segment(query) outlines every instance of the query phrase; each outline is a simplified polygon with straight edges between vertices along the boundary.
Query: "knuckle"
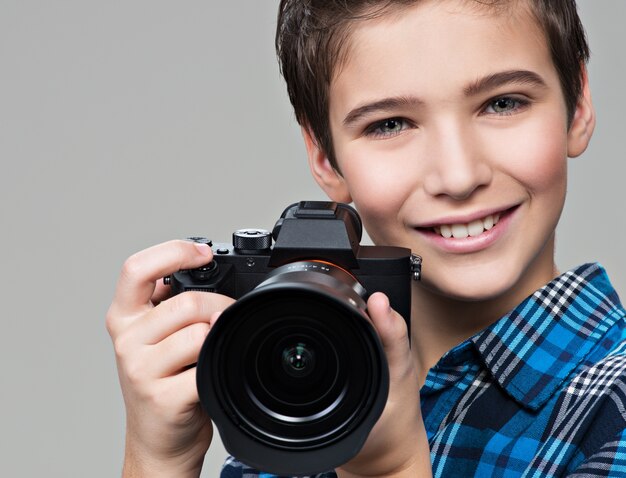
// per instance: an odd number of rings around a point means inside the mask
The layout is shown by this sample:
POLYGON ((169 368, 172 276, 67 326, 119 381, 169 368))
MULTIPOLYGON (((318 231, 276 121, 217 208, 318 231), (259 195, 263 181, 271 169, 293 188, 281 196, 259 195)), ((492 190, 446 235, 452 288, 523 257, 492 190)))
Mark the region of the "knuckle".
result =
POLYGON ((140 273, 143 267, 141 259, 139 253, 135 253, 126 259, 122 266, 121 273, 121 277, 128 279, 133 279, 140 275, 140 273))
POLYGON ((176 296, 170 300, 170 312, 174 315, 187 318, 201 316, 204 309, 204 304, 200 293, 183 293, 176 296))
POLYGON ((200 347, 207 335, 210 329, 209 324, 204 322, 199 322, 190 326, 186 329, 185 340, 188 346, 194 349, 200 347))
POLYGON ((117 357, 122 360, 126 360, 130 353, 134 348, 129 338, 128 334, 121 334, 113 340, 114 350, 117 357))
POLYGON ((137 360, 132 360, 124 364, 124 373, 128 382, 135 388, 144 382, 146 375, 145 368, 141 362, 137 360))
POLYGON ((395 323, 395 333, 397 334, 398 338, 408 338, 408 328, 407 324, 405 320, 401 315, 396 312, 396 317, 394 321, 395 323))
POLYGON ((105 326, 107 331, 111 337, 114 337, 115 325, 117 321, 117 317, 114 313, 112 305, 108 310, 105 316, 105 326))
POLYGON ((151 390, 147 391, 145 394, 145 401, 147 402, 147 406, 162 419, 171 420, 172 409, 175 397, 172 396, 172 394, 167 387, 161 386, 155 383, 151 390))

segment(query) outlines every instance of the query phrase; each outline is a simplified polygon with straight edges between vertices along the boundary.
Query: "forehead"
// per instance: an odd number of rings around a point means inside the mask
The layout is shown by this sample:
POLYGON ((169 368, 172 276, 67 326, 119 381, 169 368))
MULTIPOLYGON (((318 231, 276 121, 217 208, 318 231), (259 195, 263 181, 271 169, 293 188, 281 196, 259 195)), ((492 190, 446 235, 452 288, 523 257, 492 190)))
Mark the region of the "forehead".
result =
POLYGON ((369 89, 373 95, 380 95, 379 88, 397 90, 388 94, 406 94, 410 92, 400 90, 418 87, 425 95, 431 90, 459 89, 478 78, 500 71, 524 69, 537 70, 556 75, 545 37, 526 2, 512 0, 488 6, 472 0, 421 0, 407 6, 395 8, 376 18, 356 22, 352 25, 341 64, 336 68, 331 87, 331 106, 348 91, 352 97, 356 93, 367 96, 369 89))
POLYGON ((336 57, 339 61, 337 71, 340 69, 342 62, 349 58, 351 48, 358 43, 358 32, 366 29, 391 23, 401 19, 410 11, 418 9, 426 14, 430 11, 440 11, 461 16, 482 17, 497 19, 509 18, 524 22, 529 22, 537 28, 537 32, 543 35, 538 23, 534 14, 534 3, 529 0, 394 0, 388 0, 380 5, 370 6, 356 5, 353 17, 341 22, 342 26, 338 30, 343 30, 343 40, 338 43, 338 49, 336 57))

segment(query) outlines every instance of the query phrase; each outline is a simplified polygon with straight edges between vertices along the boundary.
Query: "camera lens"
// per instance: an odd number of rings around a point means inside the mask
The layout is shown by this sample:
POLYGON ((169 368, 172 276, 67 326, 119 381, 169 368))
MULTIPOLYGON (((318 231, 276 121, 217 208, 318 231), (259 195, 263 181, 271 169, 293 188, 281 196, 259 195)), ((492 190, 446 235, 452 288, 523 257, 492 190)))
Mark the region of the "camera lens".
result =
POLYGON ((297 344, 284 348, 282 354, 282 364, 286 373, 293 377, 306 377, 313 371, 315 364, 315 355, 312 349, 302 342, 298 342, 297 344))
POLYGON ((279 268, 254 290, 240 299, 223 312, 205 341, 197 364, 197 381, 200 400, 219 429, 226 448, 241 460, 270 472, 277 463, 282 474, 297 474, 302 471, 337 466, 351 458, 361 446, 384 408, 388 390, 388 373, 386 360, 377 335, 365 312, 364 290, 348 273, 329 264, 301 262, 279 268))

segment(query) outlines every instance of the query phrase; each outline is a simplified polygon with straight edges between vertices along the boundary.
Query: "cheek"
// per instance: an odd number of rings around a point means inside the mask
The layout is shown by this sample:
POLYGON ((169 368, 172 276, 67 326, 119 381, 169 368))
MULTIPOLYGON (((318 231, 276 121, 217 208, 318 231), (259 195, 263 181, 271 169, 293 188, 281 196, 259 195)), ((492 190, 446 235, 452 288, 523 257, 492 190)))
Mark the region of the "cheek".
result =
POLYGON ((503 155, 500 160, 501 167, 510 176, 525 187, 531 195, 553 191, 557 195, 565 187, 567 168, 567 137, 561 121, 545 122, 534 125, 524 132, 505 139, 507 143, 506 151, 510 151, 509 155, 503 155))
POLYGON ((389 242, 392 235, 396 232, 399 213, 406 199, 416 187, 409 171, 409 167, 402 158, 407 157, 390 152, 369 151, 361 151, 357 148, 346 148, 339 152, 341 156, 340 166, 351 196, 358 211, 370 236, 375 242, 380 244, 389 242))
POLYGON ((388 215, 390 211, 397 211, 407 197, 415 187, 414 182, 406 164, 396 154, 354 150, 343 156, 344 160, 341 166, 343 175, 354 202, 375 216, 384 214, 388 215))

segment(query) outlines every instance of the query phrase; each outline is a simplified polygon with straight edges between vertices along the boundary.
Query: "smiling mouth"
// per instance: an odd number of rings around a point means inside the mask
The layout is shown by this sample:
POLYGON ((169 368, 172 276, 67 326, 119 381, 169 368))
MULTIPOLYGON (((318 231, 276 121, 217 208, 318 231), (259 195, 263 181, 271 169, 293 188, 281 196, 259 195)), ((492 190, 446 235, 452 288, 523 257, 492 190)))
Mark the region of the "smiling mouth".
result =
POLYGON ((506 213, 506 211, 503 213, 497 213, 488 215, 482 218, 477 219, 467 223, 443 224, 432 227, 430 230, 446 239, 450 238, 461 239, 469 237, 475 237, 480 235, 487 231, 491 230, 499 221, 502 214, 506 213))

